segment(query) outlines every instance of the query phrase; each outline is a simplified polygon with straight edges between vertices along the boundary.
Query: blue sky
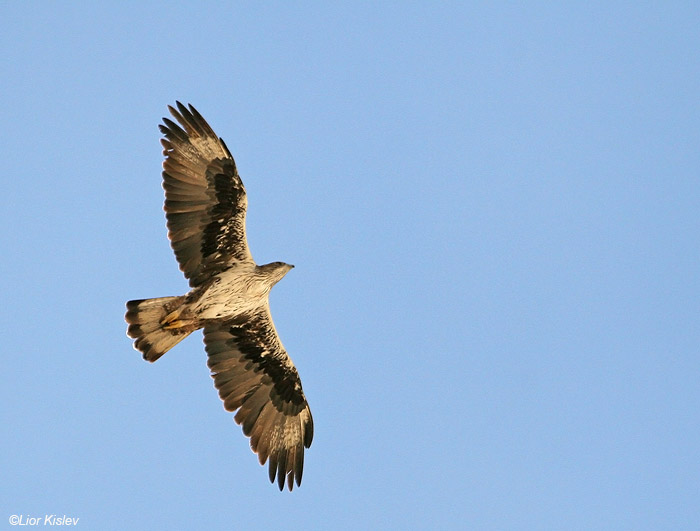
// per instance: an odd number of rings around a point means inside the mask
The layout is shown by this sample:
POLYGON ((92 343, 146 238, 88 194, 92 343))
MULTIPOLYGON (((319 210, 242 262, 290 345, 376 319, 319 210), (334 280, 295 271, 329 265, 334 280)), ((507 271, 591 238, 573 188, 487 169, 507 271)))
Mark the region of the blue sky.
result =
POLYGON ((698 65, 700 10, 694 2, 483 3, 445 2, 88 3, 4 2, 0 8, 3 183, 1 222, 3 301, 0 311, 3 344, 0 520, 7 528, 10 515, 79 517, 82 529, 696 529, 700 526, 699 387, 700 303, 700 69, 698 65), (193 103, 227 142, 249 193, 248 238, 257 263, 283 260, 297 266, 271 293, 272 314, 281 337, 299 369, 316 425, 301 488, 281 494, 268 480, 231 415, 223 410, 208 371, 199 332, 152 365, 143 361, 125 336, 124 303, 129 299, 181 294, 187 289, 165 237, 158 124, 175 99, 193 103))

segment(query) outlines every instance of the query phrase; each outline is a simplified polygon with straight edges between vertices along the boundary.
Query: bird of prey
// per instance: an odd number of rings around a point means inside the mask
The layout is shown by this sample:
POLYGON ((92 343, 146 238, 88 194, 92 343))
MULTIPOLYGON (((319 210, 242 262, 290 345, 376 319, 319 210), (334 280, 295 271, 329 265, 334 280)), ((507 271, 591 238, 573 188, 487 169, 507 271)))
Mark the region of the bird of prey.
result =
POLYGON ((270 290, 293 266, 280 261, 260 266, 254 262, 247 244, 245 225, 247 197, 233 158, 227 147, 192 105, 185 106, 178 102, 168 109, 180 125, 165 117, 160 127, 165 159, 162 172, 168 236, 181 270, 192 288, 184 295, 130 301, 126 303, 127 334, 147 361, 154 362, 195 330, 203 329, 205 349, 214 384, 226 410, 236 412, 234 418, 250 441, 251 448, 258 456, 261 466, 269 459, 269 478, 283 490, 285 482, 290 491, 301 484, 305 449, 310 447, 313 435, 313 421, 297 370, 280 341, 271 317, 268 298, 270 290))

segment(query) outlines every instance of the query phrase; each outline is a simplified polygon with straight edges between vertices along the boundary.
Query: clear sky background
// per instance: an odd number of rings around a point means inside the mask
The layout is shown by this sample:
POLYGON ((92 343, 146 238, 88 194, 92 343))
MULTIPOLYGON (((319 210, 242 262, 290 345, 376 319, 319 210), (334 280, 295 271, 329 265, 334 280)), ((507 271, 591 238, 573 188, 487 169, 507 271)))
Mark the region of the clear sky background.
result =
POLYGON ((7 528, 10 515, 78 517, 82 529, 696 529, 700 526, 700 65, 700 9, 696 2, 523 2, 301 2, 6 2, 0 8, 0 85, 2 330, 0 520, 7 528), (179 294, 187 289, 165 236, 158 123, 175 100, 194 103, 233 152, 249 195, 248 236, 257 263, 283 260, 297 266, 271 293, 271 307, 278 331, 300 372, 316 425, 301 488, 281 493, 270 482, 231 415, 223 410, 209 374, 199 332, 152 365, 143 361, 125 334, 125 300, 179 294))

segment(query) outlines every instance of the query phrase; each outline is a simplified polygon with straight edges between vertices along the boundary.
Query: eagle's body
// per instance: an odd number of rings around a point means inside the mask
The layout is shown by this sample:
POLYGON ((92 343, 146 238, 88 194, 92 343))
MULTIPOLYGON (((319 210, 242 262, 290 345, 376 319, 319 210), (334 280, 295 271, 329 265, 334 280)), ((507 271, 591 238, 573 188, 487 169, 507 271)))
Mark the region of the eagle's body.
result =
POLYGON ((222 272, 213 277, 211 281, 200 288, 195 288, 188 293, 183 311, 194 316, 202 323, 208 320, 218 320, 239 317, 259 311, 268 305, 268 295, 272 286, 280 280, 293 266, 279 262, 262 266, 258 266, 253 263, 244 262, 222 272))
POLYGON ((165 208, 171 244, 182 269, 192 288, 187 295, 128 301, 126 318, 129 325, 127 333, 146 360, 153 362, 195 330, 202 328, 212 377, 227 410, 237 412, 234 418, 241 425, 262 465, 269 459, 270 481, 277 479, 280 490, 286 482, 289 489, 301 483, 304 449, 310 446, 313 435, 313 422, 297 371, 278 337, 270 314, 268 298, 270 290, 293 266, 280 262, 257 266, 248 249, 245 233, 246 194, 231 155, 223 142, 190 104, 188 108, 177 102, 178 109, 169 109, 183 128, 164 117, 163 131, 165 208))

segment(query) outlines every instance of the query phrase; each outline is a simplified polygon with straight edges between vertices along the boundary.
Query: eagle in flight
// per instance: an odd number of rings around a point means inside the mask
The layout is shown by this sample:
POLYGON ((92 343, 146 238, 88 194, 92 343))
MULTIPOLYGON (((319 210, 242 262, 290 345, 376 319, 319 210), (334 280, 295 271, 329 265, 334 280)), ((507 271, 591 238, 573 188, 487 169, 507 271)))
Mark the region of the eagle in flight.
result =
POLYGON ((165 117, 160 129, 164 136, 161 142, 164 148, 163 179, 168 236, 181 270, 189 281, 191 289, 186 295, 128 301, 126 305, 127 334, 147 361, 154 362, 195 330, 202 329, 211 374, 225 409, 235 413, 234 420, 240 424, 262 466, 269 460, 269 478, 283 490, 285 482, 290 491, 301 484, 305 449, 311 446, 313 434, 313 419, 296 368, 280 341, 271 317, 268 297, 271 289, 294 266, 281 262, 256 266, 247 244, 245 226, 247 197, 233 158, 225 144, 192 105, 186 107, 177 101, 177 108, 167 107, 179 125, 165 117))

